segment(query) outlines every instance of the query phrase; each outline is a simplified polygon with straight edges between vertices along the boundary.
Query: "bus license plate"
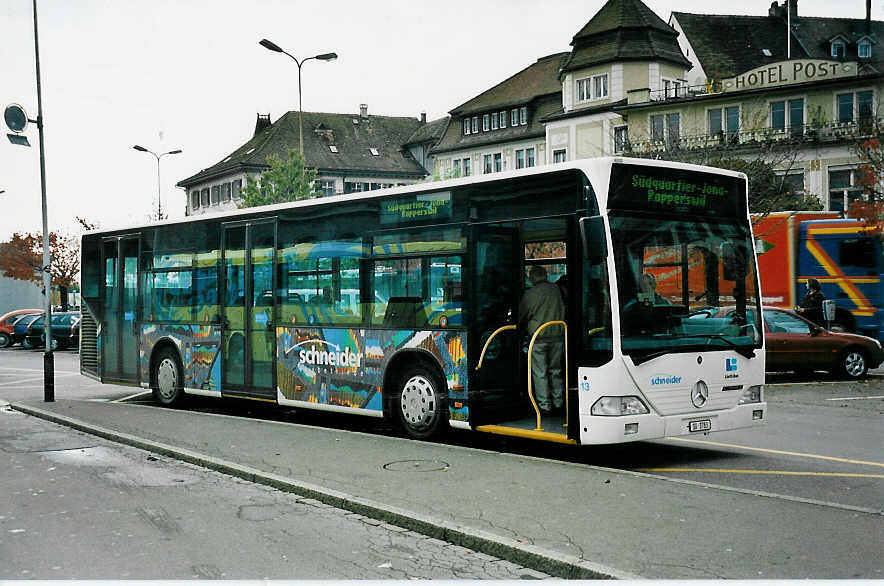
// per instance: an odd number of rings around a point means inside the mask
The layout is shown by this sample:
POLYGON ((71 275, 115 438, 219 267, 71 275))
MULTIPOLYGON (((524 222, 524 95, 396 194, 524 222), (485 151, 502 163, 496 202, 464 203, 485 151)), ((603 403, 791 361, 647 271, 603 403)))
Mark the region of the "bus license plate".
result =
POLYGON ((711 420, 705 419, 701 420, 693 421, 689 422, 689 431, 693 433, 694 432, 702 432, 711 430, 711 420))

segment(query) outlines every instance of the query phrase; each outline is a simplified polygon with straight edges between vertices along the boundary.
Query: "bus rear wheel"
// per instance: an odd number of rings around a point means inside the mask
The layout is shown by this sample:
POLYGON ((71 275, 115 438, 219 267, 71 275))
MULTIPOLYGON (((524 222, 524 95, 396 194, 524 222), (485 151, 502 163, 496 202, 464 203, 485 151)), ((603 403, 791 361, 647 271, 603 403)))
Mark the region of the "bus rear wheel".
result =
POLYGON ((442 432, 447 422, 446 414, 447 408, 447 401, 444 391, 444 386, 439 382, 439 378, 428 369, 421 366, 417 366, 408 369, 400 379, 399 392, 399 398, 397 402, 397 411, 400 423, 407 433, 412 437, 418 439, 425 439, 442 432))
POLYGON ((180 404, 184 398, 182 370, 177 352, 167 347, 160 351, 154 364, 153 381, 154 381, 153 396, 158 403, 165 406, 174 406, 180 404))

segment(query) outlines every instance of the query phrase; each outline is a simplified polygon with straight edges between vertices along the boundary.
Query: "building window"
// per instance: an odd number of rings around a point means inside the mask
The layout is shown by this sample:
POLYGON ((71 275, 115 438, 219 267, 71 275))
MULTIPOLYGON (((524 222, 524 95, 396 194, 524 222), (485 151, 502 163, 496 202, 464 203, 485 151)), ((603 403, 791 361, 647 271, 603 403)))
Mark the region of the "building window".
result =
POLYGON ((191 192, 191 205, 192 209, 198 209, 200 206, 200 190, 195 190, 191 192))
POLYGON ((500 128, 503 129, 507 127, 507 112, 504 110, 499 113, 500 128))
POLYGON ((580 101, 594 100, 608 97, 609 93, 608 88, 608 74, 603 74, 588 78, 577 80, 577 100, 580 101))
POLYGON ((535 150, 532 146, 531 148, 526 149, 526 167, 535 167, 535 150))
POLYGON ((802 169, 792 170, 777 174, 783 179, 783 184, 788 186, 792 189, 793 193, 799 194, 804 192, 804 170, 802 169))
POLYGON ((553 151, 553 163, 559 163, 567 161, 567 154, 566 149, 559 149, 553 151))
POLYGON ((337 154, 339 151, 337 146, 335 145, 329 145, 329 149, 331 153, 333 153, 337 154))
POLYGON ((855 169, 838 169, 834 170, 830 169, 828 174, 829 182, 829 210, 834 211, 846 211, 853 202, 864 199, 863 188, 859 185, 858 178, 859 172, 855 169))
POLYGON ((614 143, 613 148, 615 153, 621 153, 628 150, 628 126, 618 126, 614 128, 614 143))
POLYGON ((803 98, 791 100, 770 103, 770 126, 772 129, 784 131, 787 127, 791 129, 792 134, 800 134, 803 132, 804 118, 804 102, 803 98))
POLYGON ((859 58, 871 58, 871 42, 867 39, 863 39, 858 42, 857 47, 857 53, 859 58))
POLYGON ((216 185, 211 187, 211 205, 218 205, 220 201, 220 186, 216 185))
POLYGON ((497 130, 498 128, 498 114, 499 113, 495 112, 491 114, 491 126, 492 130, 497 130))
POLYGON ((463 160, 463 177, 470 176, 471 172, 471 162, 470 158, 466 158, 464 159, 463 160))
POLYGON ((478 116, 474 116, 473 118, 472 116, 472 133, 478 133, 478 116))
POLYGON ((526 125, 527 123, 527 107, 524 106, 519 109, 520 125, 526 125))
POLYGON ((679 92, 681 87, 681 83, 677 80, 663 79, 663 86, 664 94, 665 98, 674 98, 679 96, 679 92))
POLYGON ((465 135, 469 135, 470 133, 470 119, 466 117, 463 121, 463 134, 465 135))
POLYGON ((516 169, 535 167, 535 151, 534 146, 530 148, 515 150, 515 163, 516 169))
POLYGON ((842 123, 851 122, 858 116, 860 122, 868 121, 873 116, 873 92, 869 90, 860 92, 843 94, 838 94, 836 98, 837 102, 838 122, 842 123))
POLYGON ((320 182, 320 193, 324 196, 328 196, 333 195, 336 193, 334 180, 324 180, 320 182))
POLYGON ((237 179, 232 182, 232 197, 235 199, 240 199, 241 195, 242 183, 242 179, 237 179))
POLYGON ((680 117, 679 113, 670 113, 650 116, 650 132, 652 140, 656 142, 665 142, 672 147, 678 144, 680 132, 680 117))
POLYGON ((511 126, 514 127, 518 125, 518 109, 512 109, 511 112, 511 126))
POLYGON ((374 148, 369 148, 369 150, 372 156, 380 156, 379 153, 378 149, 374 148))
POLYGON ((521 169, 525 167, 525 156, 524 149, 519 149, 515 151, 515 165, 516 169, 521 169))
POLYGON ((483 117, 483 131, 489 131, 490 127, 490 115, 488 114, 484 114, 483 117))
POLYGON ((201 190, 201 194, 200 203, 201 207, 208 207, 210 204, 210 188, 205 188, 201 190))
POLYGON ((492 173, 492 159, 491 155, 483 155, 484 169, 484 174, 488 174, 492 173))
POLYGON ((495 153, 493 157, 494 171, 497 172, 502 172, 502 153, 495 153))
POLYGON ((845 45, 844 41, 840 40, 836 40, 831 42, 831 57, 839 58, 844 57, 845 53, 845 45))
POLYGON ((229 182, 221 185, 221 199, 222 203, 230 202, 231 196, 231 185, 229 182))
POLYGON ((712 109, 707 111, 708 130, 709 136, 721 136, 724 131, 730 136, 734 136, 738 134, 739 130, 739 106, 732 106, 728 107, 712 109))

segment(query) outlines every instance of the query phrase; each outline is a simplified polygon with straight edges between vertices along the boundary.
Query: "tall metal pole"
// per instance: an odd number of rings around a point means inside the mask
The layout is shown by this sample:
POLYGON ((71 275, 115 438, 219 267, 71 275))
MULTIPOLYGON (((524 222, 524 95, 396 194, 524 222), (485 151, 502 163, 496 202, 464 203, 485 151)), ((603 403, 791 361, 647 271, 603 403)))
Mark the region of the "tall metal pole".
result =
POLYGON ((295 61, 298 67, 298 79, 299 101, 299 148, 300 154, 303 159, 304 153, 303 141, 302 126, 302 119, 303 115, 302 106, 301 74, 301 69, 302 63, 297 60, 296 58, 292 57, 295 61))
POLYGON ((45 294, 44 299, 45 306, 44 325, 45 348, 44 355, 44 402, 54 402, 54 357, 52 349, 51 314, 51 266, 46 189, 45 157, 44 144, 44 123, 43 119, 39 51, 37 5, 36 0, 33 0, 34 39, 35 45, 36 79, 38 108, 37 121, 39 140, 39 150, 41 185, 43 244, 43 281, 45 294))
POLYGON ((161 201, 161 196, 160 165, 160 156, 158 156, 154 153, 151 153, 156 156, 157 162, 157 184, 158 206, 158 212, 157 219, 158 221, 162 220, 161 201))

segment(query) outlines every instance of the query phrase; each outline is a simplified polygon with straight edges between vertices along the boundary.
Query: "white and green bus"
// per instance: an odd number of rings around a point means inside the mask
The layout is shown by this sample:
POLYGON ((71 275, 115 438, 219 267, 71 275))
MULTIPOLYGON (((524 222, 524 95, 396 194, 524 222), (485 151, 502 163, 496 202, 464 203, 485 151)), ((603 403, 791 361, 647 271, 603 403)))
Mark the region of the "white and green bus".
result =
POLYGON ((100 381, 151 388, 157 402, 171 407, 191 395, 264 401, 282 406, 387 418, 418 439, 456 428, 576 444, 604 444, 719 431, 764 424, 764 342, 745 176, 736 172, 661 161, 601 158, 466 178, 315 199, 86 234, 82 242, 81 372, 100 381), (535 339, 517 319, 520 298, 530 284, 525 275, 538 264, 562 290, 567 315, 541 327, 561 334, 565 408, 547 416, 539 410, 530 373, 535 339), (657 292, 649 296, 641 283, 655 280, 657 292))

